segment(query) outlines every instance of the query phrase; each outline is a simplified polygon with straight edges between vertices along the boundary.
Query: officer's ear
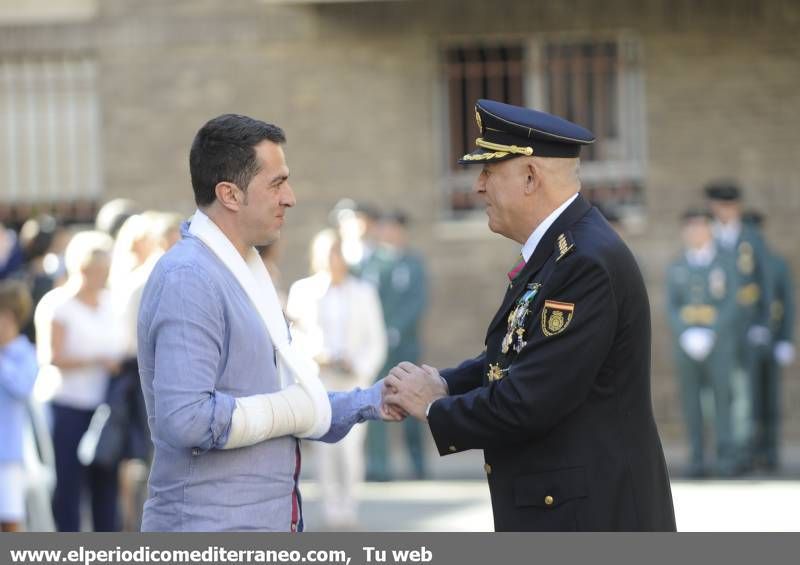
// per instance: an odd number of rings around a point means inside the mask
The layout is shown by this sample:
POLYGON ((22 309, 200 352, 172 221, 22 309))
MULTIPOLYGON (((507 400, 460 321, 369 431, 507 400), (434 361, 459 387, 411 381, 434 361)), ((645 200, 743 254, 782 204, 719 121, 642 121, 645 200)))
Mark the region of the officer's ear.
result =
POLYGON ((243 191, 234 184, 226 181, 221 181, 215 187, 215 195, 220 204, 231 211, 238 211, 244 202, 245 195, 243 191))
POLYGON ((530 194, 539 188, 542 177, 541 175, 542 171, 535 159, 529 158, 526 163, 525 172, 526 176, 524 185, 525 187, 525 194, 530 194))

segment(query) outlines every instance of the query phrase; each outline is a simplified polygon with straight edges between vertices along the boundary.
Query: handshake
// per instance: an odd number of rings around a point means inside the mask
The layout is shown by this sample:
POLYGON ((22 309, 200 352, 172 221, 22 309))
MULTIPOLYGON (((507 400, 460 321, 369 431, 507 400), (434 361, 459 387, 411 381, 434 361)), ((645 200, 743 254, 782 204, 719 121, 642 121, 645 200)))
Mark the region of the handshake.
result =
POLYGON ((388 375, 382 380, 380 410, 382 419, 386 421, 403 421, 407 416, 411 416, 426 423, 428 408, 433 401, 448 395, 448 389, 446 381, 441 377, 437 369, 426 365, 418 366, 409 362, 402 362, 389 371, 388 375))

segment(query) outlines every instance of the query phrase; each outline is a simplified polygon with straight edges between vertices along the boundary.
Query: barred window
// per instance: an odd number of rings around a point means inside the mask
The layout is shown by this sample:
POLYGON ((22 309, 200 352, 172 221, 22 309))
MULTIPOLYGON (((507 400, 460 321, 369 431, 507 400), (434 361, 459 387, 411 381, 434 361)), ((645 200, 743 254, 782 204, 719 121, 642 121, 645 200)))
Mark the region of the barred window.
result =
POLYGON ((646 153, 645 147, 643 97, 638 42, 630 38, 615 37, 598 39, 557 39, 537 38, 524 42, 487 46, 450 47, 445 50, 447 93, 446 101, 449 135, 444 185, 447 218, 454 219, 470 216, 481 204, 470 191, 476 171, 456 164, 458 157, 472 150, 478 133, 474 117, 474 103, 479 98, 488 98, 544 110, 585 126, 595 133, 596 142, 582 150, 581 176, 584 194, 591 200, 611 208, 641 205, 646 153))
POLYGON ((607 142, 618 137, 617 100, 616 94, 618 67, 616 42, 581 43, 550 43, 545 46, 545 68, 544 77, 547 87, 547 106, 550 112, 585 126, 595 133, 597 139, 596 143, 585 148, 581 155, 584 160, 599 160, 607 142))
MULTIPOLYGON (((474 149, 475 139, 480 136, 475 120, 474 104, 479 98, 487 98, 518 105, 524 104, 523 87, 523 45, 502 45, 447 48, 445 55, 447 86, 447 101, 449 120, 449 135, 448 170, 457 177, 464 167, 456 164, 459 158, 474 149)), ((469 185, 456 180, 449 185, 447 207, 456 216, 477 208, 480 203, 476 201, 469 185)))
POLYGON ((0 215, 15 221, 27 214, 46 210, 69 216, 81 216, 91 214, 102 192, 99 132, 100 128, 95 63, 90 57, 0 58, 0 181, 2 185, 0 215))
POLYGON ((645 154, 643 98, 639 64, 638 43, 630 39, 608 39, 604 40, 551 41, 541 44, 538 79, 541 83, 539 93, 543 107, 548 111, 589 128, 596 136, 596 142, 581 151, 581 173, 584 194, 592 201, 613 208, 641 204, 645 154))

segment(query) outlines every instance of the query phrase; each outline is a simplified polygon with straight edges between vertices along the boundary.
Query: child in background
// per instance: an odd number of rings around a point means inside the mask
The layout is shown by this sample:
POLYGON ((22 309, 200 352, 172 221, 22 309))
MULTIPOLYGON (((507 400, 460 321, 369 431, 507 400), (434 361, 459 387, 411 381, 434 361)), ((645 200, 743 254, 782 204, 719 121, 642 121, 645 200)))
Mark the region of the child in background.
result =
POLYGON ((28 338, 19 332, 30 316, 32 299, 27 287, 20 281, 10 280, 0 282, 0 428, 3 432, 3 439, 0 443, 0 530, 4 532, 20 531, 25 515, 25 480, 23 466, 23 431, 27 419, 26 402, 32 390, 37 373, 36 351, 28 338))

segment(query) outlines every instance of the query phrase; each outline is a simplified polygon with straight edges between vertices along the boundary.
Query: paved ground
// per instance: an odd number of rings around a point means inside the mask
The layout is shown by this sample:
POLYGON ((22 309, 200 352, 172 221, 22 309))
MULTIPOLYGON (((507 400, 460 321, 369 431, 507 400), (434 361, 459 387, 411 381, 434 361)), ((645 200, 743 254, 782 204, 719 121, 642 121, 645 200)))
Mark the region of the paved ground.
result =
MULTIPOLYGON (((491 511, 487 487, 483 481, 423 481, 418 482, 368 483, 362 489, 359 531, 492 531, 491 511)), ((682 481, 673 481, 673 494, 679 531, 800 531, 800 480, 682 481)), ((303 488, 307 531, 318 531, 326 529, 322 526, 317 484, 308 481, 303 488)))
MULTIPOLYGON (((492 522, 488 490, 484 479, 482 453, 466 452, 442 458, 431 456, 431 481, 401 481, 389 483, 367 483, 362 487, 359 531, 492 531, 492 522)), ((784 465, 780 474, 775 476, 758 475, 736 480, 681 480, 687 453, 682 446, 666 446, 665 451, 670 471, 678 526, 680 531, 800 531, 800 446, 785 446, 783 450, 784 465)), ((307 457, 302 486, 305 501, 307 530, 324 530, 319 500, 319 490, 313 480, 313 458, 307 457)), ((408 465, 402 456, 396 456, 392 463, 401 478, 408 465)))

